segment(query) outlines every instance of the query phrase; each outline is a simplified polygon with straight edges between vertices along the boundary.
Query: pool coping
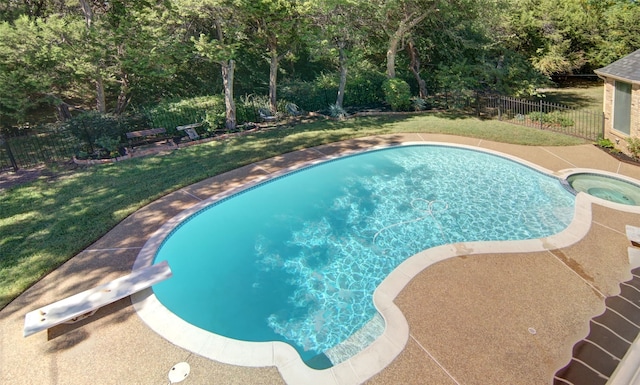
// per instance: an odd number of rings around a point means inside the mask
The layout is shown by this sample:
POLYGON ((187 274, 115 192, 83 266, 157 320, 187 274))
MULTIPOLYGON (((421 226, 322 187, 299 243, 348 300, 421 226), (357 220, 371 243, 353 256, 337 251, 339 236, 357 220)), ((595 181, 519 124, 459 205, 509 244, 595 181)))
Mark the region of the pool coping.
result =
MULTIPOLYGON (((383 334, 365 349, 348 360, 325 370, 313 370, 303 363, 295 349, 284 342, 249 342, 235 340, 208 332, 187 323, 166 309, 149 289, 132 296, 133 305, 140 318, 153 330, 174 344, 200 355, 224 363, 255 367, 276 366, 287 384, 359 384, 372 377, 392 362, 403 350, 409 338, 409 326, 403 314, 393 301, 406 285, 419 273, 431 265, 453 257, 494 253, 514 253, 546 251, 570 246, 585 237, 591 226, 591 203, 619 210, 640 213, 640 208, 614 203, 579 192, 576 197, 574 217, 570 225, 560 233, 545 238, 521 241, 467 242, 438 246, 416 254, 403 262, 387 276, 374 293, 374 305, 387 323, 383 334)), ((287 168, 211 197, 182 212, 168 221, 148 239, 136 259, 133 270, 152 264, 156 251, 166 236, 180 223, 190 215, 215 202, 264 182, 309 166, 350 155, 386 148, 411 145, 431 145, 463 148, 496 155, 512 160, 548 175, 563 179, 572 174, 586 172, 608 175, 638 184, 634 179, 600 170, 577 168, 554 172, 520 158, 500 152, 474 146, 440 142, 419 141, 372 147, 365 150, 349 150, 336 155, 325 156, 287 168)))

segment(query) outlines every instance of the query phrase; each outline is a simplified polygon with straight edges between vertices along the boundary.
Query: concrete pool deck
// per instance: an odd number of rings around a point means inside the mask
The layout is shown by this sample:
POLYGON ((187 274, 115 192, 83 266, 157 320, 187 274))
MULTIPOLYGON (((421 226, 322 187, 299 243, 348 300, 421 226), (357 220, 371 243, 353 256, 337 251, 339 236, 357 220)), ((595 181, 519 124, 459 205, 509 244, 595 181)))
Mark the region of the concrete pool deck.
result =
MULTIPOLYGON (((409 340, 400 355, 377 375, 368 380, 367 384, 547 384, 553 382, 554 373, 570 362, 573 345, 589 334, 589 320, 605 311, 604 297, 618 295, 620 283, 631 279, 624 225, 640 226, 640 215, 592 204, 592 216, 588 234, 577 243, 557 250, 526 253, 493 253, 455 257, 436 264, 419 273, 400 293, 394 301, 409 322, 409 340)), ((142 246, 161 225, 182 211, 211 196, 296 164, 345 151, 396 143, 425 141, 455 143, 493 150, 512 155, 554 171, 579 168, 597 169, 640 179, 640 167, 621 163, 593 146, 556 147, 518 146, 469 138, 427 134, 407 134, 364 138, 326 145, 276 157, 192 185, 165 196, 131 215, 98 241, 33 286, 0 312, 0 384, 75 384, 90 381, 100 384, 133 384, 168 383, 167 374, 174 364, 186 360, 192 367, 185 384, 279 384, 284 382, 276 367, 250 368, 223 364, 195 355, 164 340, 141 321, 127 297, 103 308, 92 317, 72 325, 62 325, 28 338, 22 338, 24 315, 29 311, 129 273, 142 246)))

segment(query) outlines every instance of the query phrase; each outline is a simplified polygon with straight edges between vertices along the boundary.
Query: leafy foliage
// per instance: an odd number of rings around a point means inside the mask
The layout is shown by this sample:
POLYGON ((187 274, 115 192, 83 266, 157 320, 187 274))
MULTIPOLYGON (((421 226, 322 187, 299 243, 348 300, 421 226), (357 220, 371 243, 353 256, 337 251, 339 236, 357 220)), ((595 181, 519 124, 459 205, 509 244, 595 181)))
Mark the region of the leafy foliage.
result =
POLYGON ((153 127, 165 127, 168 132, 178 135, 176 127, 179 126, 197 123, 203 123, 202 129, 206 131, 218 129, 224 127, 224 116, 225 110, 224 99, 221 94, 213 96, 204 96, 185 99, 181 99, 174 101, 165 101, 150 109, 144 110, 144 114, 148 116, 153 127))
POLYGON ((575 124, 574 120, 569 117, 565 116, 561 111, 554 111, 546 113, 537 111, 539 112, 532 112, 527 115, 529 119, 533 121, 540 122, 543 124, 549 124, 558 125, 561 127, 571 127, 575 124))
POLYGON ((615 148, 615 145, 610 139, 601 137, 602 138, 599 138, 596 144, 600 147, 608 149, 612 149, 615 148))
POLYGON ((630 137, 626 139, 627 143, 627 147, 632 156, 637 159, 640 158, 640 139, 635 137, 630 137))
POLYGON ((110 114, 101 114, 94 111, 90 111, 78 115, 66 122, 65 127, 70 133, 78 139, 80 146, 77 152, 87 156, 106 157, 113 156, 118 150, 124 142, 126 132, 141 130, 150 128, 150 123, 145 115, 137 114, 118 115, 110 114))
POLYGON ((397 78, 390 78, 385 81, 382 86, 385 96, 385 100, 391 107, 393 111, 404 111, 409 109, 411 105, 411 94, 409 84, 404 80, 397 78))
MULTIPOLYGON (((413 95, 425 95, 443 88, 462 93, 470 91, 495 91, 515 96, 534 95, 550 76, 577 72, 588 73, 640 48, 640 2, 617 0, 495 0, 483 2, 472 0, 324 0, 313 2, 297 0, 192 0, 83 2, 91 6, 83 12, 75 1, 11 1, 0 4, 0 125, 14 127, 46 113, 49 121, 57 120, 53 106, 68 105, 73 112, 97 108, 118 115, 132 109, 148 108, 164 101, 227 92, 226 109, 233 109, 233 86, 238 94, 270 94, 271 109, 279 108, 280 99, 290 100, 306 110, 320 110, 339 101, 345 107, 374 105, 386 100, 382 85, 388 75, 408 81, 413 95)), ((201 117, 213 127, 220 125, 220 111, 201 117)), ((238 105, 238 122, 251 119, 251 110, 238 105)))

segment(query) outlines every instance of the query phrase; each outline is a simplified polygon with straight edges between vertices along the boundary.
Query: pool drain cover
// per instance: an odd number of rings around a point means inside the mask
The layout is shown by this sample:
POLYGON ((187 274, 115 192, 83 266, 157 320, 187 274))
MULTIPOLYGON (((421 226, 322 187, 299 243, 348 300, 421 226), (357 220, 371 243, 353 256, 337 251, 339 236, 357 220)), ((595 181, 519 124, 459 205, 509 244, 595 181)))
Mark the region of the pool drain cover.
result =
POLYGON ((190 371, 190 365, 185 362, 180 362, 172 367, 168 373, 168 377, 171 384, 178 383, 184 380, 189 375, 190 371))

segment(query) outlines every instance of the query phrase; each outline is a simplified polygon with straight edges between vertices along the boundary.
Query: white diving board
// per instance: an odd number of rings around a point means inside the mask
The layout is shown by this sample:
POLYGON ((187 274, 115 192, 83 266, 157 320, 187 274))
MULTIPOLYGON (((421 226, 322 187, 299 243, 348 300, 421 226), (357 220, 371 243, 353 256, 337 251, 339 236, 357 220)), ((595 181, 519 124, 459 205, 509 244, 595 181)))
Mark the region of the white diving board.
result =
POLYGON ((162 261, 161 263, 133 271, 132 273, 91 289, 82 292, 45 306, 25 314, 24 337, 28 336, 65 322, 82 319, 84 315, 89 314, 106 305, 147 288, 171 277, 172 273, 167 261, 162 261))
POLYGON ((640 228, 638 227, 632 226, 627 224, 625 228, 626 232, 627 238, 631 241, 632 245, 637 247, 640 246, 640 228))

